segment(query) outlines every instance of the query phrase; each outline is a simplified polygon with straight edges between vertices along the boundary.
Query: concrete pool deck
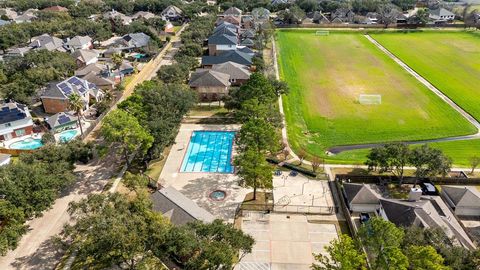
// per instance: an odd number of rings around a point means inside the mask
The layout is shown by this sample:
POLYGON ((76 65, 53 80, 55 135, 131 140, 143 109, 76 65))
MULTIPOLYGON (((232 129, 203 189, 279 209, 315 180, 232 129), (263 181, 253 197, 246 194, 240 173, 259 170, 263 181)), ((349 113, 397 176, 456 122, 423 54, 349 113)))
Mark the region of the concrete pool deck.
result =
MULTIPOLYGON (((180 172, 181 166, 193 131, 203 131, 207 130, 220 131, 238 131, 241 125, 224 125, 182 124, 179 131, 166 162, 159 179, 160 184, 164 186, 172 186, 186 196, 211 213, 217 218, 225 220, 229 222, 233 222, 236 208, 244 199, 246 194, 253 191, 250 189, 244 188, 238 185, 238 178, 235 174, 221 173, 213 173, 203 172, 199 173, 185 172, 180 172), (226 191, 227 195, 224 201, 215 201, 209 198, 210 193, 216 190, 221 190, 226 191)), ((235 153, 233 150, 232 154, 234 157, 235 153)))

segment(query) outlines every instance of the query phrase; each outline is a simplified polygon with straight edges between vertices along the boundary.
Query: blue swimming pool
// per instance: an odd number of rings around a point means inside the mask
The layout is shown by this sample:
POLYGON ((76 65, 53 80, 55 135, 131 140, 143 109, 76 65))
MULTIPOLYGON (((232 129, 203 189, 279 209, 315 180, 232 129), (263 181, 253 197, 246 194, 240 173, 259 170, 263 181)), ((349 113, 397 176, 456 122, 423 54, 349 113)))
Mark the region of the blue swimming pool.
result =
POLYGON ((68 130, 61 132, 59 135, 59 141, 62 142, 68 142, 74 138, 77 134, 78 133, 77 130, 68 130))
POLYGON ((9 146, 10 149, 30 150, 38 149, 39 148, 43 146, 43 144, 41 141, 41 139, 36 139, 28 138, 14 143, 9 146))
POLYGON ((202 172, 225 173, 233 173, 232 158, 232 148, 235 132, 217 131, 193 131, 181 168, 180 172, 202 172))

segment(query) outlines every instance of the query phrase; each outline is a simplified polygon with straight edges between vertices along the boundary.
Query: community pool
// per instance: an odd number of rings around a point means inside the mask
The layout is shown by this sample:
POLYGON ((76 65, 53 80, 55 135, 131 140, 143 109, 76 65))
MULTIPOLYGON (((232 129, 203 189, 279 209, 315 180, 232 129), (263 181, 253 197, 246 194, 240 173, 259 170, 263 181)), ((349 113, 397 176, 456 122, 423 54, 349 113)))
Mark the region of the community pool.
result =
POLYGON ((41 141, 41 139, 36 139, 28 138, 14 143, 9 146, 10 149, 30 150, 38 149, 39 148, 43 146, 43 144, 41 141))
POLYGON ((232 148, 235 132, 229 131, 193 131, 181 168, 180 172, 200 172, 223 173, 233 173, 232 158, 232 148))
POLYGON ((64 142, 62 143, 68 142, 74 138, 77 135, 78 131, 76 130, 66 130, 68 131, 64 131, 59 134, 59 142, 64 142))

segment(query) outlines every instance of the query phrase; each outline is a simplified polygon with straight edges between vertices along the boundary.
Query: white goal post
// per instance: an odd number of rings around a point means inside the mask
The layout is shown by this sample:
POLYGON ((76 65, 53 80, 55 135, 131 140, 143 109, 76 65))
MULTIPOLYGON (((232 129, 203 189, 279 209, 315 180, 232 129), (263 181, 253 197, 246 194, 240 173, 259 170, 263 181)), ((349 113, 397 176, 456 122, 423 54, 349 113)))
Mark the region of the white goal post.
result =
POLYGON ((359 97, 359 103, 363 105, 378 105, 382 103, 382 99, 381 95, 375 94, 360 94, 359 97))
POLYGON ((315 34, 315 35, 320 36, 327 36, 329 35, 329 31, 325 30, 318 30, 320 31, 316 31, 315 34))

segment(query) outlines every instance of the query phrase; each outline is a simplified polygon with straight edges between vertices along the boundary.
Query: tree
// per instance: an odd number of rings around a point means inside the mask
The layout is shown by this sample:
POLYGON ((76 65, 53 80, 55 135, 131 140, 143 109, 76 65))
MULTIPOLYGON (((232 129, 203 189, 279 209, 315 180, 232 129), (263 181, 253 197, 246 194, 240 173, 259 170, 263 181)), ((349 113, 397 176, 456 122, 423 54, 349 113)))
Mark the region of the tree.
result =
POLYGON ((384 4, 379 6, 377 11, 378 15, 378 19, 379 23, 383 24, 386 28, 391 24, 396 23, 397 18, 400 13, 395 5, 389 4, 384 4))
POLYGON ((434 177, 438 175, 445 176, 450 170, 452 162, 450 158, 444 155, 441 150, 432 148, 425 144, 420 147, 414 148, 410 156, 409 163, 416 167, 415 175, 417 178, 421 178, 429 176, 434 177))
POLYGON ((138 196, 130 201, 123 195, 116 193, 110 195, 92 194, 78 202, 71 202, 68 211, 75 222, 71 225, 66 225, 63 235, 63 239, 69 247, 77 252, 72 264, 73 268, 105 269, 115 266, 121 269, 139 269, 141 265, 147 265, 146 269, 163 269, 160 258, 152 253, 157 244, 161 246, 170 228, 168 221, 159 214, 151 211, 151 203, 146 196, 138 196))
POLYGON ((475 169, 480 163, 480 157, 476 156, 474 156, 470 158, 470 164, 472 169, 471 170, 470 174, 473 174, 475 170, 475 169))
POLYGON ((398 228, 392 223, 380 217, 374 217, 361 226, 357 234, 371 259, 371 263, 372 269, 404 269, 406 270, 408 266, 408 259, 402 252, 399 245, 403 242, 404 233, 402 229, 398 228))
POLYGON ((41 142, 45 145, 50 144, 55 144, 56 141, 53 133, 51 132, 45 132, 42 136, 41 138, 41 142))
POLYGON ((134 191, 141 190, 147 187, 149 180, 146 176, 141 175, 133 174, 127 171, 123 178, 122 182, 130 191, 134 191))
POLYGON ((428 22, 429 18, 429 13, 427 9, 421 8, 422 9, 418 9, 416 13, 412 16, 408 18, 408 23, 413 24, 425 25, 428 22))
POLYGON ((171 65, 167 65, 161 66, 158 72, 158 75, 159 79, 166 83, 181 83, 185 82, 188 75, 188 70, 184 68, 179 64, 173 64, 171 65))
POLYGON ((255 151, 258 154, 264 153, 268 151, 272 152, 277 147, 278 143, 278 136, 274 127, 264 120, 262 119, 252 119, 243 124, 236 139, 236 143, 240 151, 245 151, 251 149, 255 151))
POLYGON ((135 151, 139 151, 140 154, 145 154, 148 149, 152 146, 154 139, 145 128, 141 126, 135 117, 120 109, 118 109, 113 111, 104 118, 100 132, 101 134, 109 145, 119 144, 121 153, 122 151, 128 167, 129 165, 129 155, 135 151))
POLYGON ((378 147, 372 149, 367 157, 368 159, 366 163, 370 169, 379 167, 381 172, 392 171, 393 174, 399 178, 401 185, 403 178, 404 172, 404 168, 408 163, 410 159, 411 152, 407 144, 401 143, 390 143, 382 146, 378 147))
POLYGON ((82 119, 81 121, 82 115, 82 113, 85 106, 85 102, 81 96, 76 93, 74 93, 69 96, 68 95, 69 104, 69 108, 75 112, 77 116, 77 120, 81 133, 82 138, 84 134, 83 132, 82 119))
POLYGON ((120 53, 116 53, 111 56, 111 59, 114 64, 116 69, 120 67, 120 66, 123 62, 123 58, 121 54, 120 53))
POLYGON ((326 246, 325 249, 329 256, 318 254, 314 256, 316 261, 318 261, 318 264, 314 263, 311 268, 314 270, 353 270, 366 269, 366 258, 363 252, 354 242, 348 235, 342 234, 339 238, 331 241, 329 246, 326 246))
POLYGON ((274 91, 277 96, 284 95, 288 95, 288 94, 290 91, 288 84, 284 81, 278 80, 275 78, 269 78, 270 82, 274 89, 274 91))
POLYGON ((298 151, 297 155, 299 159, 300 163, 299 162, 300 167, 302 165, 305 158, 306 158, 307 154, 306 150, 303 148, 302 148, 298 151))
POLYGON ((0 255, 2 256, 6 255, 7 251, 10 249, 14 249, 18 244, 18 242, 21 237, 27 230, 27 226, 24 225, 25 219, 24 213, 21 209, 16 207, 8 201, 0 198, 0 219, 1 223, 0 232, 0 255))
POLYGON ((443 257, 439 254, 437 252, 432 246, 415 246, 413 245, 408 247, 405 254, 408 258, 410 263, 410 269, 438 270, 445 270, 450 269, 444 265, 444 261, 443 257))
POLYGON ((259 153, 251 148, 247 148, 246 151, 242 152, 235 158, 234 163, 238 168, 238 174, 242 181, 243 180, 244 184, 248 186, 253 187, 253 200, 256 200, 256 194, 257 188, 273 188, 273 167, 268 164, 265 156, 263 153, 259 153))
POLYGON ((240 109, 235 110, 235 117, 242 123, 248 122, 248 121, 256 119, 262 119, 266 121, 274 127, 279 128, 282 126, 282 119, 279 111, 277 107, 271 104, 261 103, 258 99, 254 98, 243 102, 240 109))
POLYGON ((316 172, 321 165, 324 164, 324 160, 318 157, 319 156, 314 156, 312 159, 311 163, 313 172, 316 172))
POLYGON ((253 99, 257 99, 259 104, 272 104, 277 101, 277 96, 274 88, 269 80, 261 73, 257 72, 250 75, 249 80, 238 89, 233 89, 229 95, 231 99, 230 103, 225 105, 227 109, 241 109, 244 102, 253 99))

